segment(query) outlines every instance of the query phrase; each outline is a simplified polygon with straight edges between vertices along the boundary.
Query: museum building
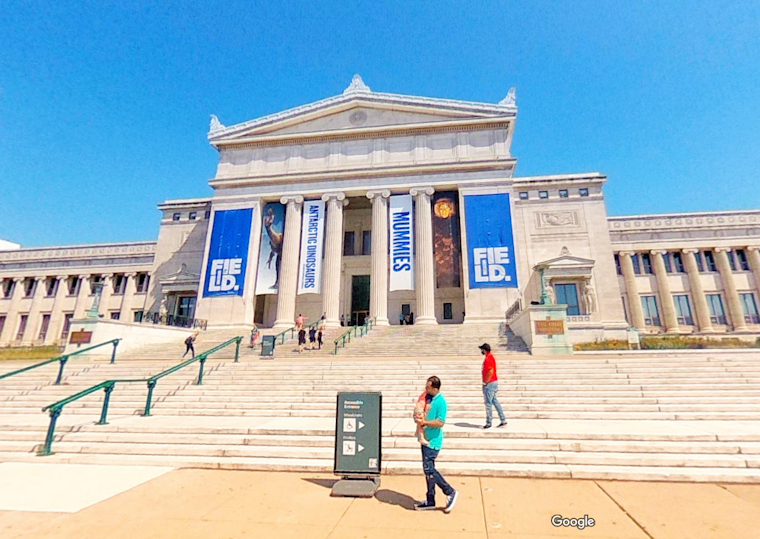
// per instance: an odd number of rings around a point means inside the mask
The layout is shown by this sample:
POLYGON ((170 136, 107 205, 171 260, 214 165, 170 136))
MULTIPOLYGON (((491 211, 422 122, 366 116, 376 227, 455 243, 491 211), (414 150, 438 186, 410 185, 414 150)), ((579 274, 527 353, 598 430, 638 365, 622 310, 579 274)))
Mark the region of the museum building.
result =
POLYGON ((650 333, 757 333, 760 280, 760 210, 608 217, 602 190, 607 178, 599 173, 515 177, 516 160, 510 152, 517 112, 513 90, 498 105, 374 92, 356 75, 343 94, 226 128, 213 115, 208 139, 220 156, 216 176, 210 180, 212 198, 169 200, 159 205, 162 217, 157 241, 0 250, 0 346, 57 343, 67 338, 72 320, 82 319, 94 304, 102 318, 120 324, 144 324, 148 321, 213 328, 290 327, 299 313, 314 321, 324 314, 328 325, 361 324, 370 316, 379 324, 397 324, 409 314, 415 324, 453 324, 504 321, 507 316, 538 302, 566 305, 566 325, 572 342, 625 338, 628 326, 650 333))

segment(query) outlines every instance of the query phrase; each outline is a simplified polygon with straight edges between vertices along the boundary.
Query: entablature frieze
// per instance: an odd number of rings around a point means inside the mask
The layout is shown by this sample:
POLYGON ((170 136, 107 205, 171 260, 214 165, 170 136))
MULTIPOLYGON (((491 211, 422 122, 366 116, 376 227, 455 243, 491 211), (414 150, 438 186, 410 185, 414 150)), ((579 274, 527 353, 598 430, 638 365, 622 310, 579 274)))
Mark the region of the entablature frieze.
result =
POLYGON ((6 264, 24 261, 70 260, 79 259, 88 260, 105 255, 111 255, 123 257, 143 257, 154 254, 156 249, 156 242, 131 242, 119 244, 96 244, 90 245, 30 248, 4 252, 0 252, 0 267, 6 264))
POLYGON ((620 217, 608 217, 609 228, 612 234, 624 232, 652 230, 687 230, 704 229, 713 230, 722 228, 727 229, 760 228, 760 211, 738 211, 734 212, 712 212, 681 214, 665 214, 661 215, 620 217))

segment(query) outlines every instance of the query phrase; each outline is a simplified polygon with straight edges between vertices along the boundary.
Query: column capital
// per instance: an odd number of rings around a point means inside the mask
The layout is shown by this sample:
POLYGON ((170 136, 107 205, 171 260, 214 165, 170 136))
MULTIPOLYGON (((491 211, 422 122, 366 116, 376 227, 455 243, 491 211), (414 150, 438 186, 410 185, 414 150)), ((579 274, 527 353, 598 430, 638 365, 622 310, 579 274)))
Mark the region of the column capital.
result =
POLYGON ((112 273, 106 273, 101 275, 104 281, 112 279, 114 276, 114 274, 112 273))
POLYGON ((33 278, 35 282, 40 282, 44 281, 49 277, 45 276, 34 276, 33 278))
POLYGON ((27 278, 25 277, 14 277, 12 278, 13 282, 18 283, 22 282, 27 278))
POLYGON ((367 191, 366 196, 368 199, 373 200, 377 198, 389 198, 391 194, 390 190, 386 189, 381 189, 379 190, 373 190, 367 191))
POLYGON ((134 272, 125 273, 124 276, 131 279, 135 278, 138 272, 136 272, 132 271, 134 272))
POLYGON ((304 197, 301 195, 285 195, 280 198, 280 204, 289 204, 291 203, 296 204, 302 204, 304 201, 304 197))
POLYGON ((334 198, 339 201, 343 201, 347 198, 344 192, 327 192, 329 193, 324 193, 321 198, 323 201, 327 202, 332 199, 334 198))
POLYGON ((415 197, 417 196, 424 195, 432 196, 435 191, 434 187, 430 186, 421 186, 419 187, 412 187, 410 190, 410 194, 415 197))
POLYGON ((750 245, 746 247, 746 250, 753 250, 760 251, 760 245, 750 245))
POLYGON ((82 280, 87 279, 89 280, 90 276, 89 274, 80 274, 79 276, 78 274, 78 279, 82 280))
POLYGON ((634 255, 635 253, 634 251, 624 250, 618 252, 619 256, 626 256, 630 257, 634 255))
POLYGON ((731 248, 725 247, 716 247, 712 249, 714 250, 713 251, 717 253, 723 252, 727 252, 731 251, 731 248))
POLYGON ((60 280, 64 280, 68 279, 69 276, 67 275, 56 275, 56 277, 55 278, 60 281, 60 280))
POLYGON ((685 248, 680 251, 685 254, 697 254, 699 251, 699 249, 695 248, 685 248))
POLYGON ((651 250, 650 253, 652 255, 664 255, 668 253, 668 251, 667 250, 659 249, 653 249, 655 250, 651 250))

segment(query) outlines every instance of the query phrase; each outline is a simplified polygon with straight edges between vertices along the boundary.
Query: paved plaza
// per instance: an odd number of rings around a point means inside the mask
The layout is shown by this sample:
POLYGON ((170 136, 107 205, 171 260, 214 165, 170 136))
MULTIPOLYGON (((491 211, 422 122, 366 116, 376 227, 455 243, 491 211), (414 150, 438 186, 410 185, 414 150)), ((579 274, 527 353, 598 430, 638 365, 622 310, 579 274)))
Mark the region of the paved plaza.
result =
MULTIPOLYGON (((4 510, 26 496, 24 488, 14 493, 13 499, 0 489, 0 534, 4 539, 135 538, 288 538, 311 539, 418 537, 433 534, 455 539, 543 539, 562 537, 689 539, 713 538, 756 539, 760 520, 760 485, 732 485, 472 477, 450 477, 452 485, 462 493, 453 513, 413 511, 413 503, 424 495, 423 476, 385 476, 374 499, 331 498, 329 490, 336 478, 326 474, 228 471, 187 469, 168 471, 164 468, 84 466, 93 471, 65 470, 72 465, 40 465, 58 468, 39 475, 37 484, 27 483, 28 493, 54 478, 59 489, 29 498, 24 511, 4 510), (594 527, 554 527, 552 516, 594 519, 594 527), (87 505, 75 512, 64 512, 62 497, 71 508, 81 502, 87 505), (83 477, 67 493, 60 490, 67 481, 83 477)), ((12 483, 29 469, 4 472, 4 481, 12 483)))

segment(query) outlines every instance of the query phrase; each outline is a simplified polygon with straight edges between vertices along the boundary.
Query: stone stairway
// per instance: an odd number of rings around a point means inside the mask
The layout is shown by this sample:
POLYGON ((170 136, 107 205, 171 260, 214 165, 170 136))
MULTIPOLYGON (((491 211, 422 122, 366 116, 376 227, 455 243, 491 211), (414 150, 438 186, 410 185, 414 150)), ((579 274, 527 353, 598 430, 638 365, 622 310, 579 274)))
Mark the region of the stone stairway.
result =
POLYGON ((499 324, 462 324, 460 325, 423 325, 379 327, 374 329, 362 338, 352 340, 345 350, 339 349, 338 356, 345 354, 352 356, 429 358, 440 357, 480 357, 479 345, 487 341, 498 358, 508 354, 527 354, 528 350, 523 341, 508 329, 505 334, 500 334, 499 324))
POLYGON ((103 396, 98 392, 66 407, 59 420, 53 457, 38 457, 33 454, 43 441, 49 418, 39 410, 44 406, 108 378, 148 376, 176 362, 119 359, 115 365, 96 360, 71 361, 63 386, 51 386, 57 369, 53 365, 0 382, 0 461, 111 463, 259 470, 332 471, 335 396, 339 390, 377 390, 383 393, 383 467, 386 473, 420 473, 419 447, 413 437, 412 406, 430 374, 440 376, 449 405, 445 448, 439 459, 441 469, 452 474, 610 479, 760 482, 760 356, 755 352, 697 352, 677 354, 610 354, 557 359, 537 359, 527 356, 499 361, 500 399, 510 421, 506 429, 480 430, 484 415, 479 380, 480 360, 455 358, 412 361, 387 358, 353 360, 347 355, 330 361, 290 359, 264 361, 244 356, 238 364, 228 359, 208 360, 202 386, 195 385, 197 366, 168 376, 157 385, 152 417, 141 417, 147 388, 142 384, 119 386, 112 394, 108 425, 97 425, 103 396))

